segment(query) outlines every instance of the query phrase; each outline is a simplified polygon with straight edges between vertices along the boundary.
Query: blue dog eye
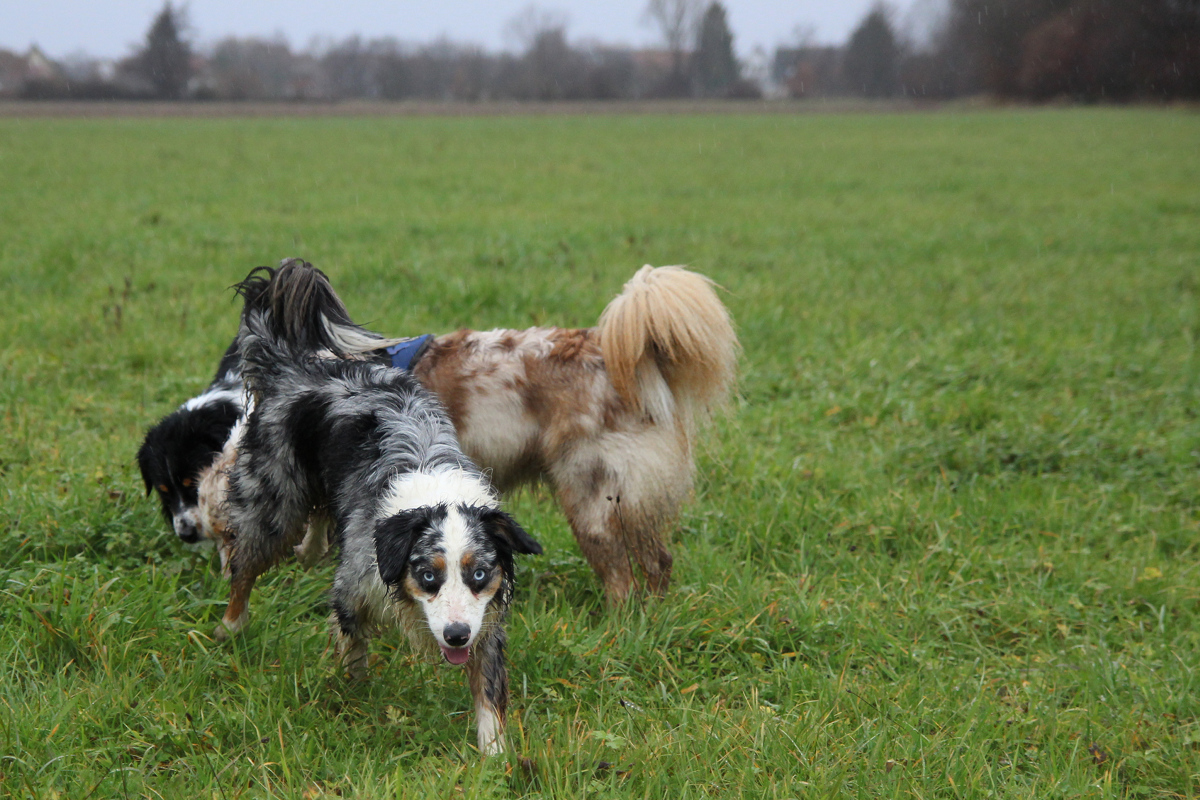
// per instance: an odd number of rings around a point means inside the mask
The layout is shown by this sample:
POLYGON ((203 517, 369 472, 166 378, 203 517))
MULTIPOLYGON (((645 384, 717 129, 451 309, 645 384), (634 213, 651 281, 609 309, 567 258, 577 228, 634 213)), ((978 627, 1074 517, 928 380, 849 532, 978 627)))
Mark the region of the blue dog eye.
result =
POLYGON ((480 582, 486 579, 487 573, 483 568, 476 570, 473 577, 475 581, 480 582))
POLYGON ((431 571, 427 571, 422 574, 421 578, 424 583, 432 583, 435 579, 435 574, 431 571))

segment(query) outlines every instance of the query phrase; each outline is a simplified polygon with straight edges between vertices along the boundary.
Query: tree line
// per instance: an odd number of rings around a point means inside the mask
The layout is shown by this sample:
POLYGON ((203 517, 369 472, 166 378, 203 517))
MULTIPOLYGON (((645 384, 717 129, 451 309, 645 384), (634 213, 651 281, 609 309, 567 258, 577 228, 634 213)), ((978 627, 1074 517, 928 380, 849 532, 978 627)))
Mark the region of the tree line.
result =
POLYGON ((138 52, 112 66, 107 73, 80 68, 25 79, 19 93, 24 98, 245 100, 416 99, 444 101, 629 99, 675 97, 761 97, 759 85, 742 79, 724 6, 718 1, 703 6, 696 0, 651 0, 646 16, 664 25, 671 24, 662 14, 677 6, 684 10, 681 34, 667 50, 641 50, 592 42, 572 43, 567 39, 565 19, 532 6, 510 23, 511 33, 520 43, 519 53, 490 53, 477 46, 445 40, 412 46, 391 38, 365 40, 356 36, 304 51, 294 50, 285 40, 227 36, 201 53, 189 40, 184 11, 168 2, 154 19, 138 52))
POLYGON ((1200 98, 1200 0, 947 0, 925 45, 915 46, 897 33, 893 12, 885 5, 876 5, 860 23, 844 47, 797 46, 776 51, 772 74, 794 96, 832 95, 897 96, 947 98, 985 93, 998 97, 1038 101, 1059 98, 1087 101, 1189 98, 1200 98))
POLYGON ((27 73, 18 82, 5 78, 5 64, 15 64, 14 55, 0 52, 0 88, 27 98, 310 100, 353 98, 438 101, 631 99, 679 97, 752 98, 767 93, 797 97, 840 96, 949 98, 983 93, 1017 99, 1135 100, 1200 97, 1200 0, 944 0, 921 44, 899 30, 894 9, 882 2, 868 11, 845 44, 821 46, 803 42, 777 48, 766 75, 749 76, 736 57, 726 9, 719 0, 649 0, 645 14, 661 31, 664 48, 645 50, 568 40, 564 18, 532 7, 510 23, 510 35, 520 43, 516 53, 489 53, 481 47, 447 41, 411 46, 390 38, 367 40, 355 37, 300 51, 281 40, 228 37, 201 51, 193 45, 183 10, 168 2, 155 17, 138 52, 104 70, 81 62, 27 73))

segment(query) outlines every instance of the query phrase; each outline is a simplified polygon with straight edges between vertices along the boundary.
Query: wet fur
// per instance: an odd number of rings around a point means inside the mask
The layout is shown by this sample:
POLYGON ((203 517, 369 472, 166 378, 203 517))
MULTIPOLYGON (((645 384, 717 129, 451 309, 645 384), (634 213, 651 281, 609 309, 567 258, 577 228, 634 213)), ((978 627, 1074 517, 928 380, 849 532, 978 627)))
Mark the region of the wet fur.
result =
MULTIPOLYGON (((650 591, 661 594, 670 582, 672 561, 665 536, 690 492, 697 427, 728 397, 736 374, 738 345, 729 316, 707 278, 678 266, 643 266, 601 315, 599 326, 586 329, 539 327, 523 330, 461 331, 438 337, 413 368, 417 379, 438 395, 453 421, 464 452, 488 471, 502 492, 539 479, 550 485, 588 562, 602 581, 609 602, 621 602, 637 588, 634 566, 639 566, 650 591)), ((336 295, 321 322, 296 333, 306 346, 333 355, 385 363, 384 346, 394 341, 356 326, 336 295)), ((220 514, 220 500, 205 503, 205 535, 218 536, 229 527, 220 514)), ((224 476, 214 470, 203 497, 222 498, 224 476)), ((309 559, 325 551, 323 542, 314 534, 299 549, 309 559)), ((277 290, 269 301, 278 309, 296 297, 277 290)), ((231 439, 219 463, 232 464, 236 445, 231 439)))
MULTIPOLYGON (((227 535, 230 539, 231 600, 218 632, 222 636, 239 631, 247 623, 249 595, 256 579, 299 542, 311 517, 330 526, 340 554, 331 596, 339 653, 351 675, 365 675, 367 643, 381 628, 400 627, 419 650, 441 649, 448 660, 464 656, 477 711, 479 747, 489 753, 501 751, 507 694, 503 624, 513 592, 513 553, 541 553, 541 547, 498 507, 497 497, 483 474, 460 449, 452 425, 440 403, 408 373, 367 362, 318 356, 327 345, 323 322, 349 326, 323 274, 301 261, 287 261, 276 271, 260 268, 239 286, 246 302, 239 338, 244 377, 254 403, 238 439, 234 462, 228 473, 227 535), (414 584, 422 574, 433 574, 434 555, 453 549, 459 562, 439 567, 439 584, 414 584), (458 647, 449 635, 466 625, 470 638, 458 647), (470 583, 486 567, 487 581, 470 583)), ((353 354, 341 345, 353 339, 348 334, 328 349, 339 355, 353 354)))
MULTIPOLYGON (((669 584, 672 562, 665 535, 691 491, 696 429, 727 399, 735 378, 738 343, 727 312, 708 279, 681 266, 640 269, 605 310, 596 329, 534 328, 522 330, 462 331, 438 337, 414 367, 413 374, 440 398, 453 422, 465 454, 488 471, 502 492, 539 479, 549 483, 587 560, 602 581, 610 604, 622 601, 636 589, 635 565, 639 566, 650 592, 664 593, 669 584)), ((339 299, 320 324, 311 326, 309 346, 349 358, 387 360, 380 349, 391 342, 353 324, 339 299)), ((323 552, 323 543, 311 535, 300 548, 301 555, 323 552)), ((234 453, 228 450, 222 461, 231 462, 234 453)))
POLYGON ((727 312, 707 278, 682 267, 642 267, 604 311, 596 329, 533 328, 522 330, 464 331, 438 337, 414 368, 415 377, 439 396, 451 416, 465 452, 486 469, 502 492, 529 481, 544 480, 550 485, 587 560, 602 581, 610 604, 624 600, 636 587, 633 565, 639 565, 651 593, 662 593, 668 588, 673 560, 666 546, 666 533, 691 491, 696 428, 727 399, 735 377, 738 343, 727 312))
MULTIPOLYGON (((639 567, 650 592, 661 595, 668 588, 673 560, 666 546, 666 533, 691 491, 696 430, 727 400, 735 380, 739 344, 728 314, 708 278, 679 266, 643 266, 604 311, 595 329, 533 328, 522 330, 461 331, 436 338, 411 371, 440 398, 453 422, 465 454, 488 471, 498 488, 505 492, 527 482, 544 481, 550 485, 587 560, 602 581, 610 605, 624 601, 638 588, 633 566, 639 567)), ((321 344, 333 352, 351 350, 339 341, 351 342, 357 357, 372 357, 370 334, 352 323, 328 322, 319 329, 330 338, 321 344)), ((337 318, 350 319, 342 306, 337 318)))
POLYGON ((199 509, 201 485, 227 442, 230 432, 243 410, 243 389, 239 366, 239 356, 235 341, 223 355, 214 378, 204 393, 189 400, 160 420, 147 431, 136 457, 147 495, 154 494, 158 497, 164 519, 179 538, 188 544, 215 537, 203 528, 207 515, 199 509))

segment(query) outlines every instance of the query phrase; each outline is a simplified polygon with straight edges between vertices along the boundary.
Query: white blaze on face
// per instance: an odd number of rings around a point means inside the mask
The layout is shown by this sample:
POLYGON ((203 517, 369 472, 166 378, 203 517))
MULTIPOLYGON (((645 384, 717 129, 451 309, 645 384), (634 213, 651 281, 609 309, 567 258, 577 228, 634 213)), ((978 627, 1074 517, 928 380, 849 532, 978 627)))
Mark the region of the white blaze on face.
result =
POLYGON ((173 521, 173 527, 176 534, 179 538, 189 537, 193 537, 201 534, 202 528, 202 524, 195 507, 185 507, 174 514, 173 521))
POLYGON ((444 580, 435 595, 421 597, 420 601, 429 626, 450 663, 461 663, 467 659, 464 647, 453 647, 443 638, 446 627, 455 623, 468 625, 470 632, 466 649, 476 642, 489 603, 493 595, 491 591, 475 594, 463 579, 464 562, 470 563, 472 544, 467 521, 456 506, 451 506, 441 526, 443 555, 445 562, 444 580))
POLYGON ((415 472, 398 476, 392 482, 382 504, 383 517, 409 509, 447 505, 447 516, 439 525, 441 557, 444 563, 443 581, 436 594, 429 595, 420 590, 413 592, 421 607, 429 627, 447 660, 455 664, 464 664, 469 654, 469 648, 476 642, 488 606, 495 591, 495 581, 489 584, 489 589, 476 595, 464 581, 463 562, 473 548, 467 521, 459 510, 462 505, 495 508, 498 503, 490 486, 479 476, 454 468, 434 472, 415 472), (445 628, 456 622, 469 627, 469 638, 466 646, 452 647, 445 642, 445 628))
POLYGON ((450 506, 456 504, 495 507, 499 504, 492 490, 480 477, 455 468, 450 468, 435 472, 413 472, 397 476, 392 482, 382 504, 381 517, 391 516, 403 510, 442 504, 450 506))

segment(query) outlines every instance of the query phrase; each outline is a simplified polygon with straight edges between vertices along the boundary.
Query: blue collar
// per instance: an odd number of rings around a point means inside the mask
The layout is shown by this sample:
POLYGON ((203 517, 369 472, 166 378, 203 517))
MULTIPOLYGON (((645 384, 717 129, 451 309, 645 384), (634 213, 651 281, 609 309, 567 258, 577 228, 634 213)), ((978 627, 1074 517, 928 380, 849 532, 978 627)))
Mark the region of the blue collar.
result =
POLYGON ((425 352, 435 337, 431 333, 405 340, 395 345, 386 348, 386 352, 390 355, 392 368, 410 370, 425 352))

